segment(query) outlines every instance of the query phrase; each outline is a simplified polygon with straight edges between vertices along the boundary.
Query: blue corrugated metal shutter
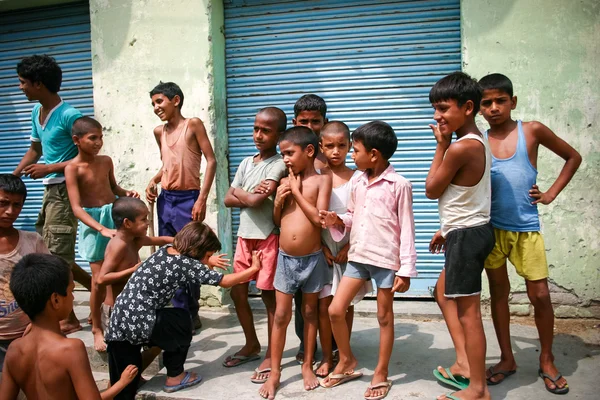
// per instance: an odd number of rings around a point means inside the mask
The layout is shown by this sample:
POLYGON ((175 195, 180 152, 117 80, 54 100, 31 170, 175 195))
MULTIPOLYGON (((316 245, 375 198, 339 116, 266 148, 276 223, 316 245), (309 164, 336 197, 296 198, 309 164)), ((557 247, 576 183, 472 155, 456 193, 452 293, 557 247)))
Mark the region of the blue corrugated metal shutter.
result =
MULTIPOLYGON (((31 111, 35 103, 29 102, 20 90, 15 66, 22 58, 35 54, 47 54, 55 58, 63 70, 63 79, 60 94, 63 99, 78 109, 85 115, 93 115, 91 46, 89 6, 86 1, 61 6, 26 10, 4 13, 0 17, 0 172, 9 173, 13 171, 30 145, 31 123, 31 111)), ((41 181, 24 178, 28 189, 28 198, 17 224, 18 229, 35 230, 34 225, 42 202, 43 188, 41 181)), ((89 270, 89 266, 81 260, 77 260, 79 264, 89 270)))
MULTIPOLYGON (((419 278, 412 281, 410 296, 429 296, 429 288, 433 286, 443 266, 443 257, 428 254, 428 242, 439 226, 436 202, 425 198, 424 182, 436 145, 428 125, 432 120, 432 109, 428 101, 428 91, 438 79, 451 72, 461 69, 459 0, 407 1, 275 1, 225 0, 225 17, 227 94, 230 175, 232 179, 241 160, 255 151, 252 139, 252 126, 255 113, 264 106, 281 107, 292 121, 294 102, 303 94, 314 93, 324 97, 328 106, 328 119, 345 121, 352 130, 362 124, 375 119, 383 120, 393 125, 399 140, 398 149, 391 161, 396 170, 413 182, 419 278)), ((235 210, 233 218, 233 233, 237 231, 239 213, 235 210)))

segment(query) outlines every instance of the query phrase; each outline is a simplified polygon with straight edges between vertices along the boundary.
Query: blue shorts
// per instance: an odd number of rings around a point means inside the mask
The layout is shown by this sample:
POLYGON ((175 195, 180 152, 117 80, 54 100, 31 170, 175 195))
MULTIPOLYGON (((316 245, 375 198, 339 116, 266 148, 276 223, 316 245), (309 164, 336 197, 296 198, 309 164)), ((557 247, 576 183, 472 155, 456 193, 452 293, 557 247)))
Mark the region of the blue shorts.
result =
POLYGON ((395 278, 395 271, 390 269, 383 268, 372 265, 348 261, 343 277, 344 276, 357 279, 368 280, 372 279, 378 289, 391 289, 393 286, 395 278))
MULTIPOLYGON (((110 239, 104 236, 94 229, 87 226, 80 221, 79 224, 79 253, 84 260, 88 262, 96 262, 104 260, 104 254, 108 243, 110 239)), ((107 228, 111 229, 115 229, 115 225, 112 216, 112 210, 113 204, 111 203, 100 207, 84 207, 83 209, 95 220, 107 228)))
POLYGON ((329 283, 328 278, 328 271, 329 267, 321 249, 314 253, 303 256, 291 256, 279 249, 278 261, 274 281, 274 288, 279 291, 286 294, 295 294, 299 289, 304 293, 317 293, 321 291, 325 284, 329 283))

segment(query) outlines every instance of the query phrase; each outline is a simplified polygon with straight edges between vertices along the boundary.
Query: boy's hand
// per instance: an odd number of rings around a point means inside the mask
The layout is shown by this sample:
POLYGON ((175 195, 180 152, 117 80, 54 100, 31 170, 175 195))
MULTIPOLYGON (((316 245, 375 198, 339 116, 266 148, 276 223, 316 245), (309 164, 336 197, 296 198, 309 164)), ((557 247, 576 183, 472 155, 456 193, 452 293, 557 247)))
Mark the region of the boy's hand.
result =
POLYGON ((145 191, 147 201, 151 203, 154 203, 158 195, 157 189, 157 185, 155 182, 151 181, 148 185, 145 191))
POLYGON ((215 254, 210 257, 208 261, 207 266, 211 269, 215 268, 219 268, 223 270, 227 270, 230 265, 230 260, 225 258, 228 254, 215 254))
POLYGON ((442 134, 439 129, 439 125, 435 124, 437 125, 430 124, 429 127, 431 128, 434 135, 437 143, 443 147, 447 149, 450 145, 452 137, 452 132, 446 134, 442 134))
POLYGON ((132 190, 130 191, 126 191, 125 193, 126 197, 131 197, 139 199, 140 197, 139 193, 136 191, 132 190))
POLYGON ((297 194, 301 193, 301 186, 302 188, 301 180, 300 176, 295 176, 291 168, 288 168, 289 172, 289 177, 288 181, 292 194, 297 194))
POLYGON ((204 221, 206 213, 206 203, 200 199, 195 202, 193 207, 192 210, 192 219, 195 221, 204 221))
POLYGON ((262 256, 262 250, 258 251, 253 251, 252 254, 252 263, 251 267, 255 268, 259 271, 262 267, 262 262, 261 264, 262 256))
POLYGON ((334 261, 338 264, 342 264, 347 262, 348 260, 349 243, 348 243, 344 246, 343 246, 337 254, 334 261))
POLYGON ((328 265, 332 266, 335 259, 330 250, 327 246, 323 245, 322 248, 323 253, 328 265))
POLYGON ((429 246, 429 251, 434 254, 438 254, 445 251, 445 245, 446 239, 442 237, 441 232, 439 229, 434 235, 431 240, 429 246))
POLYGON ((333 211, 321 210, 320 209, 319 214, 321 221, 321 225, 323 229, 325 229, 336 224, 338 217, 336 213, 333 211))
POLYGON ((392 288, 392 292, 404 293, 405 292, 410 288, 410 277, 404 277, 396 276, 394 280, 394 283, 392 288))
POLYGON ((116 230, 104 227, 98 232, 103 236, 109 238, 113 238, 116 234, 116 230))
POLYGON ((51 171, 47 165, 39 163, 35 163, 27 166, 22 171, 23 174, 30 177, 32 179, 37 179, 42 178, 48 175, 51 171))
POLYGON ((535 183, 529 191, 529 196, 534 199, 537 199, 530 204, 535 205, 539 203, 546 205, 550 204, 555 198, 555 197, 551 195, 547 192, 541 192, 536 184, 535 183))
POLYGON ((291 193, 291 189, 289 183, 286 182, 278 186, 275 199, 274 202, 274 206, 280 208, 285 204, 285 200, 291 193))
POLYGON ((128 384, 133 380, 138 373, 138 369, 136 366, 132 365, 128 365, 125 369, 121 375, 120 381, 123 381, 123 383, 128 384))
POLYGON ((270 194, 270 189, 269 184, 267 180, 263 180, 254 188, 253 193, 256 194, 270 194))

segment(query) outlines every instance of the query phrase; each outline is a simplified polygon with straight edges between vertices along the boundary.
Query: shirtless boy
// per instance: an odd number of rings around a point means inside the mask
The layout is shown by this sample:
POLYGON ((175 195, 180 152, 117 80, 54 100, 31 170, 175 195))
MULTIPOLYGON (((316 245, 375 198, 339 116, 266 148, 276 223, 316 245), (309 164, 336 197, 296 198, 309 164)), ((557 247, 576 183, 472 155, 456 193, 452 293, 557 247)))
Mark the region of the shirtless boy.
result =
POLYGON ((0 389, 0 400, 16 399, 20 389, 24 392, 28 399, 60 400, 81 399, 112 399, 137 376, 138 369, 131 365, 121 374, 121 379, 100 395, 93 377, 85 347, 81 340, 66 338, 61 332, 59 322, 67 317, 73 308, 73 292, 74 284, 68 263, 59 257, 47 254, 29 254, 22 258, 15 267, 11 276, 10 289, 22 310, 28 315, 32 322, 32 328, 28 334, 12 343, 7 353, 0 389))
POLYGON ((292 303, 295 292, 302 290, 303 315, 305 323, 304 338, 306 349, 302 372, 305 390, 312 390, 319 386, 319 382, 312 369, 312 363, 315 346, 318 321, 318 296, 328 278, 328 267, 321 248, 321 232, 319 210, 328 208, 332 185, 330 176, 318 174, 314 167, 314 161, 318 151, 319 139, 308 127, 293 127, 282 134, 279 147, 290 176, 282 179, 275 198, 273 216, 275 224, 281 226, 280 235, 280 249, 274 283, 276 294, 276 307, 271 344, 272 369, 270 377, 258 391, 263 398, 273 399, 280 384, 282 354, 285 345, 286 331, 292 315, 292 303))
POLYGON ((113 203, 118 196, 122 197, 126 196, 139 197, 137 192, 123 189, 116 183, 113 164, 110 157, 98 154, 103 144, 103 138, 102 127, 99 122, 89 117, 81 117, 73 125, 73 139, 80 153, 65 167, 66 184, 72 209, 76 217, 80 220, 79 231, 79 252, 84 259, 89 262, 92 272, 92 287, 90 299, 90 305, 92 320, 92 332, 94 336, 94 346, 97 351, 106 351, 106 346, 100 322, 100 310, 101 302, 104 297, 104 290, 98 287, 97 278, 101 268, 106 247, 110 238, 116 234, 111 213, 113 203))

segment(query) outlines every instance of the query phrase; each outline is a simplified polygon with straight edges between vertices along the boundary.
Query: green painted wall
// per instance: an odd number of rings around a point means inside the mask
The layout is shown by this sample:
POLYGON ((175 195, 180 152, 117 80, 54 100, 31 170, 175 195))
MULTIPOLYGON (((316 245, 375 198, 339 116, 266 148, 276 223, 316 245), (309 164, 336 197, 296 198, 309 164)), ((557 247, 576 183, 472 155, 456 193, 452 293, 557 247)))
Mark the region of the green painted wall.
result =
MULTIPOLYGON (((597 196, 600 191, 600 83, 598 68, 600 61, 600 3, 596 0, 462 0, 463 70, 478 79, 491 71, 503 73, 512 79, 518 99, 518 106, 513 115, 522 120, 540 120, 578 150, 584 159, 581 167, 571 183, 552 204, 540 207, 543 233, 545 237, 553 298, 558 305, 555 312, 560 316, 600 316, 600 272, 599 249, 600 203, 597 196)), ((540 150, 538 183, 542 190, 546 190, 557 176, 563 164, 562 160, 546 149, 540 150)), ((529 310, 524 297, 522 280, 513 274, 511 281, 516 294, 513 299, 515 311, 524 312, 529 310)), ((482 127, 487 126, 481 117, 482 127)))

